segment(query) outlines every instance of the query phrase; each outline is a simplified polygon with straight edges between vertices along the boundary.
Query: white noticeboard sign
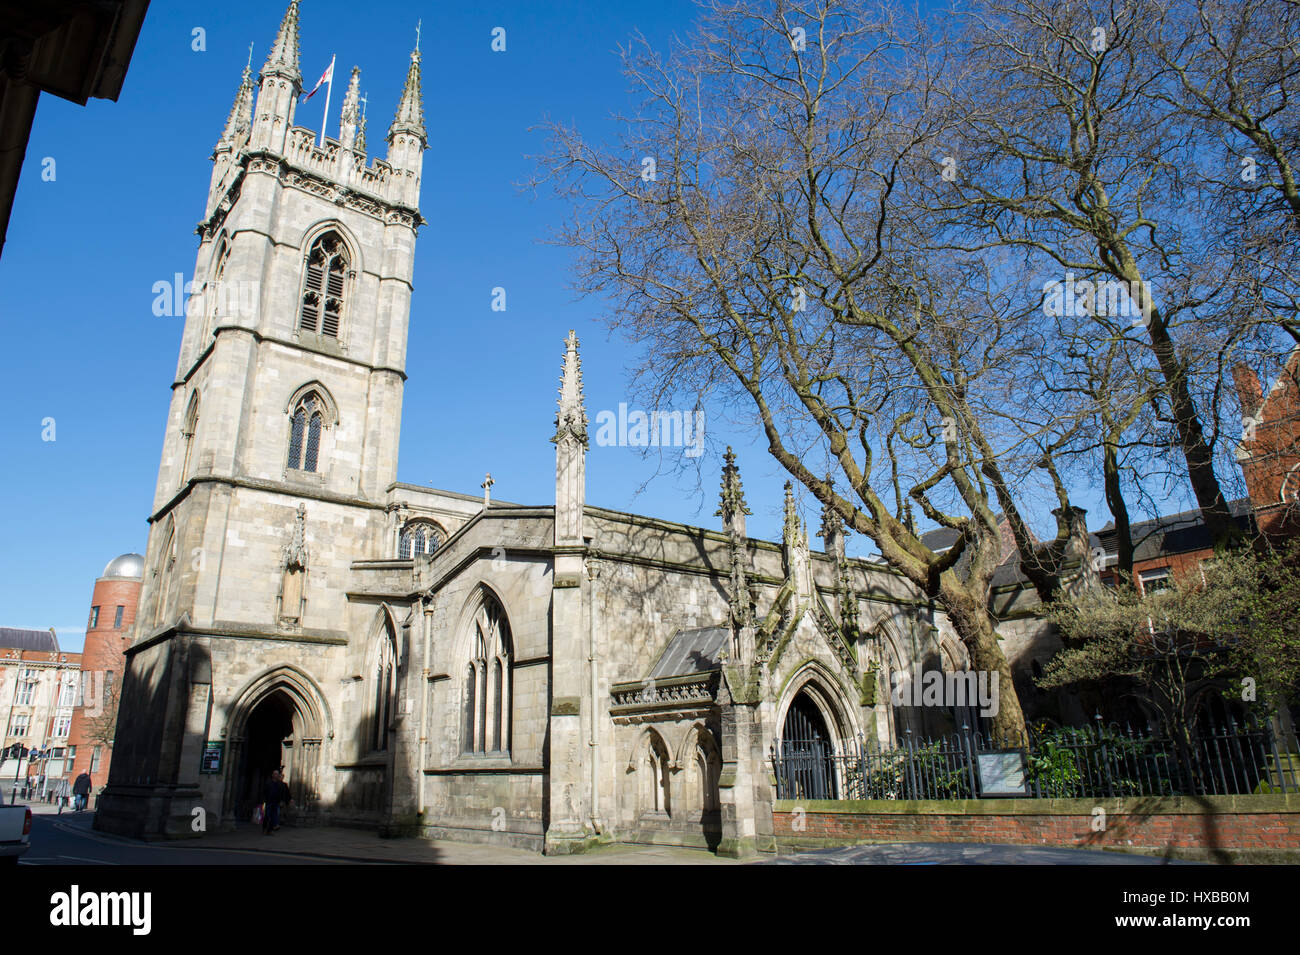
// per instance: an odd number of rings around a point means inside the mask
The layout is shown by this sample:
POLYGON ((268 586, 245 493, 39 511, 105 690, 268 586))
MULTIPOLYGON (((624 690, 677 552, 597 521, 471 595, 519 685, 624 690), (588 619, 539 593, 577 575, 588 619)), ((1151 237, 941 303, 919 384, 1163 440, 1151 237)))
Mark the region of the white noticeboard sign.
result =
POLYGON ((1027 788, 1024 776, 1024 760, 1021 750, 982 752, 977 754, 977 763, 982 796, 1027 796, 1027 788))

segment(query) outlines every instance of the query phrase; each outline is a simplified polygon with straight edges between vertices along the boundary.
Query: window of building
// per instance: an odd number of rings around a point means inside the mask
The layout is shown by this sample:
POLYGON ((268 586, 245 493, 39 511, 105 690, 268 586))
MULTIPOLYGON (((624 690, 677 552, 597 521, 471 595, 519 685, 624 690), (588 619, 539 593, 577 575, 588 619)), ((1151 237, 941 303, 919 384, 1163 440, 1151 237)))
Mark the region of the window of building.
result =
POLYGON ((124 605, 118 605, 115 610, 114 623, 113 625, 115 629, 120 629, 122 626, 124 614, 124 605))
POLYGON ((20 737, 26 736, 29 728, 30 718, 28 714, 16 714, 12 717, 9 735, 20 737))
POLYGON ((89 628, 93 629, 97 627, 98 623, 100 608, 99 606, 92 606, 89 621, 89 628))
POLYGON ((30 669, 24 669, 21 674, 15 702, 19 705, 31 705, 34 699, 39 680, 37 671, 30 669))
POLYGON ((462 750, 467 753, 506 755, 510 748, 511 680, 511 640, 509 624, 503 609, 492 595, 486 592, 471 625, 471 658, 467 664, 462 750))
POLYGON ((300 400, 291 417, 291 424, 287 468, 311 472, 317 471, 323 421, 324 404, 315 392, 310 392, 300 400))
POLYGON ((377 639, 372 670, 372 685, 370 718, 369 747, 372 751, 384 751, 388 750, 389 728, 392 721, 396 684, 394 644, 394 636, 390 625, 385 620, 385 628, 377 639))
POLYGON ((177 548, 174 522, 169 517, 163 543, 160 553, 158 566, 154 573, 156 582, 154 611, 155 615, 154 627, 160 626, 165 620, 168 607, 170 586, 177 556, 177 548))
POLYGON ((60 739, 67 738, 70 732, 71 716, 59 716, 54 719, 53 736, 60 739))
POLYGON ((1171 588, 1173 583, 1168 567, 1144 572, 1139 573, 1143 594, 1150 594, 1171 588))
POLYGON ((345 293, 345 284, 348 268, 346 248, 337 233, 330 232, 323 235, 314 242, 308 256, 301 307, 299 329, 331 337, 338 338, 345 293))
POLYGON ((102 752, 102 745, 95 745, 92 751, 92 755, 89 772, 93 774, 99 771, 102 752))
POLYGON ((63 679, 61 687, 58 705, 62 707, 68 707, 76 705, 78 681, 75 674, 69 674, 63 679))
POLYGON ((198 393, 196 392, 191 395, 182 429, 183 447, 183 458, 179 482, 184 483, 190 472, 198 418, 198 393))
POLYGON ((412 521, 402 530, 399 540, 399 559, 412 559, 413 556, 432 555, 442 543, 441 531, 432 523, 423 521, 412 521))

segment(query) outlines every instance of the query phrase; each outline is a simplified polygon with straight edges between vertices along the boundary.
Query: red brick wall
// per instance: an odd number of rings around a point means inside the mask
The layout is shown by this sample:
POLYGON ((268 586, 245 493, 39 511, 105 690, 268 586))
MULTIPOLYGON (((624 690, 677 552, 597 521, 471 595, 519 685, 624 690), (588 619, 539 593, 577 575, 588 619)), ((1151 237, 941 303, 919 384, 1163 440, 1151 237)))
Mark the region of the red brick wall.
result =
POLYGON ((1089 848, 1206 849, 1300 850, 1300 795, 1253 796, 1116 800, 979 800, 967 802, 845 803, 852 811, 831 808, 831 804, 810 802, 798 806, 788 801, 778 802, 773 821, 777 843, 786 848, 868 843, 973 842, 1089 848), (1095 806, 1106 811, 1104 831, 1093 831, 1095 806))
MULTIPOLYGON (((95 693, 105 684, 103 674, 111 672, 115 686, 119 689, 125 669, 124 652, 129 644, 131 629, 135 616, 142 582, 138 579, 118 578, 99 578, 95 583, 90 604, 100 608, 97 626, 87 631, 82 657, 82 676, 85 681, 95 680, 95 693), (119 605, 124 607, 122 625, 114 627, 116 609, 119 605)), ((87 736, 87 714, 80 706, 74 711, 69 744, 77 746, 77 753, 70 779, 90 769, 95 741, 87 736)), ((91 776, 96 791, 107 782, 112 750, 104 746, 99 765, 91 776)))
POLYGON ((1300 461, 1300 347, 1292 353, 1284 370, 1268 390, 1258 422, 1252 425, 1252 433, 1243 435, 1242 448, 1250 456, 1242 462, 1243 475, 1262 530, 1273 535, 1295 534, 1300 531, 1294 510, 1280 505, 1280 492, 1284 478, 1300 461))

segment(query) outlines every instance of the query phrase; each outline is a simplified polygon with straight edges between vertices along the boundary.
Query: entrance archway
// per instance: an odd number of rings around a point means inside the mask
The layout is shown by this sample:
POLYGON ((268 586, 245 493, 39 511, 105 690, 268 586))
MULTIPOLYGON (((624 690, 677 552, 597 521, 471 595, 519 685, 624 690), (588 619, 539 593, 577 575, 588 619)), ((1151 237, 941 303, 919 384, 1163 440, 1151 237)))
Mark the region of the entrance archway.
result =
POLYGON ((318 812, 319 770, 323 739, 330 722, 314 682, 298 669, 285 665, 252 681, 237 697, 228 726, 227 742, 229 773, 226 783, 223 815, 227 822, 250 822, 273 770, 281 769, 289 786, 294 809, 286 815, 286 821, 314 821, 318 812))
POLYGON ((245 736, 237 790, 236 817, 242 820, 250 818, 256 805, 261 801, 272 772, 279 769, 292 781, 298 776, 291 765, 294 755, 294 723, 295 709, 292 702, 282 690, 277 690, 264 698, 251 712, 245 725, 245 736))
POLYGON ((805 690, 801 689, 792 700, 785 717, 781 738, 781 798, 806 799, 836 799, 838 790, 834 761, 834 741, 822 712, 805 690))

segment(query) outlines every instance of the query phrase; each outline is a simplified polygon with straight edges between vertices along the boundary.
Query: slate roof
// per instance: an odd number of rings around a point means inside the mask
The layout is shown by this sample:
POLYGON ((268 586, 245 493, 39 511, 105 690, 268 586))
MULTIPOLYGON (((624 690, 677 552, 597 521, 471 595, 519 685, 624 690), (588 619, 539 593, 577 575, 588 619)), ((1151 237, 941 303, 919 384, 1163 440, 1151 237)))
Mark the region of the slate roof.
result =
POLYGON ((678 630, 670 641, 650 672, 649 679, 656 679, 696 674, 719 669, 722 650, 727 646, 730 634, 728 628, 723 625, 699 628, 678 630))
MULTIPOLYGON (((1214 542, 1204 523, 1199 508, 1132 524, 1131 529, 1135 561, 1143 561, 1162 556, 1212 548, 1214 542)), ((1249 498, 1239 498, 1228 503, 1230 512, 1244 531, 1251 531, 1251 504, 1249 498)), ((1114 522, 1110 521, 1096 532, 1096 536, 1108 555, 1117 553, 1117 537, 1114 522)))
POLYGON ((0 627, 0 647, 34 651, 57 652, 59 648, 54 634, 48 630, 36 630, 0 627))

